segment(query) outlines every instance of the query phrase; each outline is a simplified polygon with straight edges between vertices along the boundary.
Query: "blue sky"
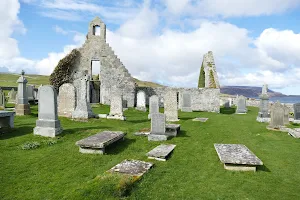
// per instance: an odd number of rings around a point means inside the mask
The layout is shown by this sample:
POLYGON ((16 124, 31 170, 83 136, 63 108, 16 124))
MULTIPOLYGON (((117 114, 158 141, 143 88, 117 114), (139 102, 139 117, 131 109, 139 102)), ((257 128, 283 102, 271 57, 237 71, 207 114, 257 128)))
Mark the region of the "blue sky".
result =
POLYGON ((1 0, 0 5, 0 19, 3 31, 0 35, 0 71, 18 72, 24 68, 28 73, 45 74, 50 74, 59 60, 74 48, 78 48, 84 43, 89 23, 95 16, 99 16, 107 25, 107 40, 133 76, 143 80, 158 82, 167 85, 181 87, 196 87, 203 54, 210 50, 214 52, 216 65, 221 85, 243 85, 260 86, 265 83, 269 84, 269 88, 287 94, 300 94, 300 26, 300 0, 230 0, 226 1, 220 0, 109 0, 1 0))

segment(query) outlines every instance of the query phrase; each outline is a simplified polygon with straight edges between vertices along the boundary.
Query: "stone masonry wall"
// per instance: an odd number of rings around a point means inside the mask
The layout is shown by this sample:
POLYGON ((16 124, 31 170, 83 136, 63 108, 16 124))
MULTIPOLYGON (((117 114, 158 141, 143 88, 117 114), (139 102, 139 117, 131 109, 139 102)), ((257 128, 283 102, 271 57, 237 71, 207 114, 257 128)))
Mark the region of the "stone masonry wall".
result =
MULTIPOLYGON (((220 94, 220 90, 218 89, 202 88, 171 88, 176 91, 177 91, 178 95, 178 107, 180 110, 182 103, 182 93, 184 92, 188 92, 191 94, 192 106, 192 110, 195 111, 219 112, 220 108, 220 100, 219 96, 220 94)), ((147 97, 146 98, 146 104, 149 105, 149 99, 152 95, 156 95, 159 97, 160 107, 163 107, 163 97, 165 93, 166 90, 170 88, 166 87, 160 87, 156 88, 144 87, 138 87, 137 86, 136 91, 142 90, 145 91, 147 97)))

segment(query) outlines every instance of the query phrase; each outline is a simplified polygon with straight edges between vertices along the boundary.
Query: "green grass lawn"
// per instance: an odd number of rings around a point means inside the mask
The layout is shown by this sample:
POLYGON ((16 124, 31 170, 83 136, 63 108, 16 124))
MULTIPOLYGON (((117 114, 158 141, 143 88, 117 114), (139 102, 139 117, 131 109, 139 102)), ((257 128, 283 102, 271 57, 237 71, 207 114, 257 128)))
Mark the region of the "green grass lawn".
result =
MULTIPOLYGON (((238 115, 232 114, 232 110, 221 109, 223 114, 201 112, 185 113, 179 112, 181 131, 177 137, 164 142, 177 145, 170 159, 166 162, 148 160, 145 154, 161 143, 157 142, 148 142, 146 137, 133 136, 133 133, 143 128, 150 127, 150 122, 147 118, 148 113, 141 112, 131 109, 125 112, 128 121, 118 121, 102 119, 92 119, 87 122, 77 122, 64 118, 60 118, 64 132, 53 146, 45 144, 48 139, 33 135, 33 130, 37 116, 37 108, 35 105, 32 109, 33 115, 15 118, 15 129, 0 136, 0 199, 81 199, 120 199, 117 195, 112 194, 114 183, 108 178, 102 178, 107 170, 126 159, 136 159, 153 162, 155 166, 139 181, 134 184, 132 190, 124 199, 259 199, 300 199, 300 140, 295 139, 286 133, 270 131, 266 129, 266 124, 256 122, 257 108, 249 107, 248 115, 238 115), (236 172, 226 171, 220 161, 214 148, 213 143, 240 143, 245 145, 252 151, 264 162, 264 166, 259 168, 257 172, 236 172), (127 132, 126 138, 107 149, 107 155, 95 155, 81 154, 75 145, 76 141, 104 130, 117 130, 127 132), (19 147, 27 141, 36 141, 42 143, 39 148, 32 150, 23 150, 19 147), (207 117, 210 119, 205 123, 191 121, 196 117, 207 117)), ((93 108, 95 113, 108 113, 109 106, 93 108)))

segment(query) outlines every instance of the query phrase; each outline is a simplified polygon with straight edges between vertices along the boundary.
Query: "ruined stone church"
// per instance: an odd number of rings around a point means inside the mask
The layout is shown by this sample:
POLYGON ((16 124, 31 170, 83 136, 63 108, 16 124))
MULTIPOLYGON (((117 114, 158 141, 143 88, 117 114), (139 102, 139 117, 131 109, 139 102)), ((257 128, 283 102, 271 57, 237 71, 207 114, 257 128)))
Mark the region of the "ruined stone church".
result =
MULTIPOLYGON (((99 98, 100 103, 106 104, 110 104, 110 96, 111 92, 117 91, 122 93, 124 101, 126 101, 128 107, 133 107, 135 98, 135 89, 136 85, 134 80, 131 75, 109 45, 106 41, 106 26, 102 20, 97 16, 93 21, 90 22, 87 36, 85 42, 81 48, 75 49, 58 63, 58 65, 50 77, 50 82, 57 88, 64 83, 73 83, 73 85, 79 87, 76 80, 80 79, 86 75, 92 81, 92 63, 95 61, 99 61, 101 66, 99 74, 100 74, 100 91, 99 98)), ((94 95, 87 94, 90 99, 94 95)), ((92 92, 94 90, 88 90, 88 93, 92 92)))
MULTIPOLYGON (((123 96, 123 105, 129 107, 134 107, 136 104, 136 95, 138 91, 144 91, 146 95, 146 104, 149 105, 149 97, 156 94, 160 100, 160 107, 163 107, 164 96, 167 90, 173 90, 177 92, 178 109, 180 108, 182 103, 182 95, 185 91, 191 94, 192 110, 197 111, 219 112, 219 97, 220 91, 219 87, 185 88, 161 87, 154 88, 150 87, 138 87, 134 79, 106 41, 106 26, 102 20, 98 17, 89 23, 89 28, 86 40, 82 47, 75 49, 58 63, 52 74, 50 76, 50 83, 58 90, 61 85, 65 83, 70 83, 75 86, 77 95, 83 95, 80 91, 81 80, 87 80, 89 87, 86 92, 88 98, 88 102, 99 103, 110 105, 112 94, 116 92, 123 96), (96 80, 93 76, 93 62, 100 62, 101 67, 99 73, 100 80, 96 80), (96 83, 100 83, 98 88, 96 83), (96 102, 92 100, 96 98, 96 102)), ((205 68, 206 73, 211 73, 211 70, 216 75, 215 67, 214 68, 212 60, 205 68)), ((215 82, 217 86, 220 83, 215 82)))

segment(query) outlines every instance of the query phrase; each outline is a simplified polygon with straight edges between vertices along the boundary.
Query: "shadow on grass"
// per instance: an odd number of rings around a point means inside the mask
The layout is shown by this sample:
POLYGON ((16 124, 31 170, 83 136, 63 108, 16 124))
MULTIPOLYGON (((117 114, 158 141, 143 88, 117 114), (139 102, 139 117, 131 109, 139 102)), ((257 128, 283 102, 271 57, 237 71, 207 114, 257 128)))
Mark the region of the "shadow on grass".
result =
POLYGON ((125 137, 123 141, 122 139, 110 145, 105 148, 105 153, 109 155, 115 155, 120 153, 126 149, 129 145, 136 142, 136 139, 130 139, 125 137))
POLYGON ((296 123, 291 123, 291 125, 299 127, 300 125, 300 124, 296 123))
POLYGON ((187 120, 194 119, 194 117, 179 117, 180 120, 187 120))
POLYGON ((257 172, 258 171, 271 172, 269 168, 264 165, 260 166, 258 166, 257 168, 257 172))
POLYGON ((236 112, 236 108, 220 108, 220 113, 223 114, 234 114, 236 112))
POLYGON ((0 135, 0 140, 3 140, 15 137, 17 137, 29 134, 33 134, 33 130, 34 126, 21 126, 23 127, 14 128, 10 129, 12 128, 1 128, 0 135))
POLYGON ((101 126, 102 127, 96 126, 93 127, 89 127, 75 128, 71 128, 64 130, 63 131, 59 136, 63 136, 62 137, 68 134, 72 134, 77 133, 81 131, 87 132, 85 131, 87 130, 97 130, 98 128, 99 132, 95 133, 96 134, 101 132, 107 129, 107 130, 111 129, 111 127, 107 127, 101 126))
POLYGON ((188 136, 186 131, 184 130, 180 130, 176 137, 191 137, 189 136, 188 136))

